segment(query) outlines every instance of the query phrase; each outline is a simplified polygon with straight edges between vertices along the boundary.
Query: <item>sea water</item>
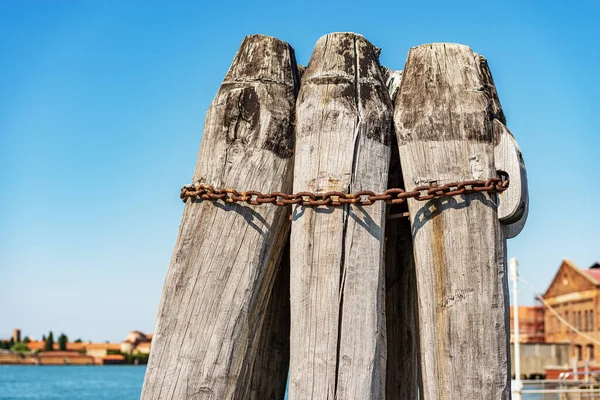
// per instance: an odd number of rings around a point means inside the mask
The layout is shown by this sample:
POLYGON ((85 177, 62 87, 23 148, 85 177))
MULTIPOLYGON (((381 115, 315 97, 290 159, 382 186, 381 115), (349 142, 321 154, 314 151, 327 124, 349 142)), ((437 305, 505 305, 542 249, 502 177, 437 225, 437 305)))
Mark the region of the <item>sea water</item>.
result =
MULTIPOLYGON (((0 400, 126 400, 138 400, 140 397, 146 366, 66 366, 0 365, 0 400)), ((542 399, 541 395, 523 395, 522 400, 533 400, 542 399)))
POLYGON ((0 365, 0 400, 105 400, 139 400, 145 372, 145 366, 48 366, 24 365, 0 365))

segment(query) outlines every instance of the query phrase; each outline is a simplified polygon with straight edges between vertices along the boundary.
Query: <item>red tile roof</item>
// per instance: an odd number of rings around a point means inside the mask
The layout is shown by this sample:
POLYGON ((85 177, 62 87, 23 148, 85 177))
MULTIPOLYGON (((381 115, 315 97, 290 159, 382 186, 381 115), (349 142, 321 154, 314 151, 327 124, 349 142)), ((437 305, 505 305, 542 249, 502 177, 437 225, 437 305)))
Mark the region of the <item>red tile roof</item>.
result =
POLYGON ((31 342, 27 343, 27 347, 32 351, 39 350, 43 350, 45 346, 45 342, 43 341, 29 341, 31 342))
POLYGON ((85 350, 87 346, 87 344, 82 342, 77 342, 79 343, 73 342, 68 342, 66 345, 66 349, 70 351, 78 351, 85 350))
POLYGON ((600 268, 591 268, 584 271, 587 274, 597 281, 599 281, 600 283, 600 268))
MULTIPOLYGON (((66 351, 81 351, 86 349, 90 344, 81 342, 82 343, 68 342, 66 345, 66 351)), ((27 345, 29 350, 33 351, 38 350, 45 350, 45 341, 30 341, 27 345)), ((58 350, 60 346, 56 343, 54 343, 53 349, 58 350)), ((111 350, 114 348, 110 348, 111 350)), ((119 347, 120 350, 120 344, 119 347)))
POLYGON ((121 344, 119 343, 90 343, 85 346, 87 350, 92 349, 97 349, 116 350, 120 350, 121 348, 121 344))

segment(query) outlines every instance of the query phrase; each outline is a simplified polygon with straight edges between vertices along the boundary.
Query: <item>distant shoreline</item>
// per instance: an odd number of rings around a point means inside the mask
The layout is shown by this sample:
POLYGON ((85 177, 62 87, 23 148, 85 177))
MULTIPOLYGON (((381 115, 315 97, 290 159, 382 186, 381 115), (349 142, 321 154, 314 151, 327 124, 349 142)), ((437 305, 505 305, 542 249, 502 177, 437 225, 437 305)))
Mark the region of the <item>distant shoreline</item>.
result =
POLYGON ((57 351, 35 352, 23 352, 2 350, 0 353, 0 365, 67 365, 71 366, 84 365, 145 365, 148 358, 146 354, 142 359, 130 354, 112 354, 95 357, 91 355, 72 351, 57 351))

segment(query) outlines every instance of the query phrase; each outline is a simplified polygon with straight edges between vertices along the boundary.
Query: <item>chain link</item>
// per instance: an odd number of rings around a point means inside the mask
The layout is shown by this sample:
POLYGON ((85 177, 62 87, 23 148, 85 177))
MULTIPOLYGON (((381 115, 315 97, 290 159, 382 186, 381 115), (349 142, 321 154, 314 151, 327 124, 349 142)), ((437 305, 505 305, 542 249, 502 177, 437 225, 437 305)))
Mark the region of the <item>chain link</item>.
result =
POLYGON ((399 188, 391 188, 380 194, 369 191, 359 191, 352 194, 347 194, 337 191, 332 191, 323 193, 301 192, 290 194, 280 192, 262 193, 258 191, 251 191, 239 192, 232 188, 217 189, 210 185, 198 183, 184 186, 181 190, 180 198, 185 202, 187 199, 220 200, 230 203, 244 203, 252 205, 271 204, 278 206, 286 206, 290 204, 299 204, 312 207, 323 206, 341 206, 347 204, 351 204, 363 206, 371 205, 378 201, 383 201, 388 204, 400 204, 411 198, 418 201, 425 201, 442 197, 448 197, 479 192, 498 193, 504 192, 508 187, 509 179, 491 178, 487 180, 474 180, 462 182, 454 182, 439 186, 435 184, 419 186, 410 191, 399 188))

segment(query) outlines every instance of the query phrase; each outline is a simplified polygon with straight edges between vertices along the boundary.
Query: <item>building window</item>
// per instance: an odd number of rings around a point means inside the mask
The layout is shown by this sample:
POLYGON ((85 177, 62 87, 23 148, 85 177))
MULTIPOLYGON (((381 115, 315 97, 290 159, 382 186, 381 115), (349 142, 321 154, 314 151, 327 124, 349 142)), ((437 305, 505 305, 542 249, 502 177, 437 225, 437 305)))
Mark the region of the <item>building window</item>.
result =
POLYGON ((586 309, 584 312, 584 330, 585 332, 589 331, 589 323, 588 312, 586 309))
POLYGON ((580 345, 575 345, 575 354, 578 361, 581 361, 582 359, 582 346, 580 345))
POLYGON ((587 360, 589 361, 593 361, 594 359, 594 347, 592 344, 588 344, 586 347, 586 352, 587 360))
POLYGON ((594 318, 594 312, 592 309, 590 312, 590 325, 591 331, 595 331, 594 318))

